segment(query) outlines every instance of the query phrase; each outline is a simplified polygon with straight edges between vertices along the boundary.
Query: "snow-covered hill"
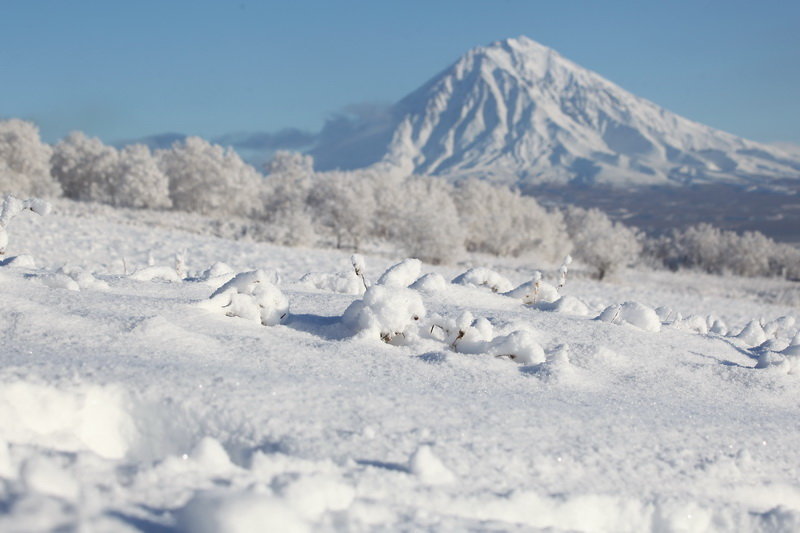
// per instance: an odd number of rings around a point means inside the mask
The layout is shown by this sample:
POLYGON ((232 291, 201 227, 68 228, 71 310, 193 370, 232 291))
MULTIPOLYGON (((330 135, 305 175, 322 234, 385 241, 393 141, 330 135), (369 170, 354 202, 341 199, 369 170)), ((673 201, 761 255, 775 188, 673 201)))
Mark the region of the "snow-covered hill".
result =
POLYGON ((180 531, 197 532, 455 530, 650 531, 796 531, 800 525, 800 430, 797 307, 797 287, 784 281, 631 272, 613 284, 581 279, 579 265, 572 265, 560 294, 554 288, 556 273, 546 271, 534 303, 520 296, 535 294, 532 286, 500 294, 535 277, 533 266, 509 261, 433 268, 410 260, 383 276, 380 272, 400 258, 370 257, 356 263, 376 286, 367 296, 345 253, 221 239, 96 215, 59 205, 45 218, 23 212, 8 225, 9 245, 0 273, 0 531, 180 531), (209 299, 233 274, 258 268, 264 272, 228 286, 236 290, 209 299), (281 310, 286 296, 290 311, 270 316, 265 327, 254 306, 281 310), (449 282, 470 266, 492 266, 495 272, 477 269, 449 282))
POLYGON ((466 175, 487 176, 500 181, 528 186, 544 183, 587 183, 657 185, 676 182, 715 182, 742 184, 762 184, 775 180, 800 178, 800 159, 770 146, 748 141, 681 117, 632 94, 531 39, 522 37, 503 40, 469 51, 453 65, 393 106, 388 114, 344 128, 341 134, 324 136, 313 152, 319 169, 357 168, 379 163, 404 171, 457 177, 466 175))

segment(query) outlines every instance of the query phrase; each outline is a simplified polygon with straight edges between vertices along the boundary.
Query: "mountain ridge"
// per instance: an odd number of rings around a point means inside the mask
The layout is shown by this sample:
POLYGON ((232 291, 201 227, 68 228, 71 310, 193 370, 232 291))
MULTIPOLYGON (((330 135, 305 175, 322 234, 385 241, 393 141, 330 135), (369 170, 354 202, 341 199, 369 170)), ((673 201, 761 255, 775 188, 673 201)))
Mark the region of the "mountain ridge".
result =
POLYGON ((698 182, 752 184, 800 177, 800 159, 773 147, 736 136, 682 117, 627 91, 594 72, 577 65, 554 50, 523 36, 499 41, 472 50, 391 107, 387 117, 354 125, 348 134, 327 142, 323 137, 312 151, 319 169, 353 169, 377 164, 395 172, 439 175, 455 179, 476 176, 517 185, 591 183, 618 185, 656 185, 698 182))

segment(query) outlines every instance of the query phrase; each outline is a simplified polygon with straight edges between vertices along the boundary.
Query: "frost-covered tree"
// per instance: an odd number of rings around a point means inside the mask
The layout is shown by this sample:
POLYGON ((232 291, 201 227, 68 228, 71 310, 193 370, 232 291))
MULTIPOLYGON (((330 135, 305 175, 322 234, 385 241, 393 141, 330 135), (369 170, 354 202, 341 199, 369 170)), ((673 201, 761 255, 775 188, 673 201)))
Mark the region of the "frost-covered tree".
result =
POLYGON ((452 198, 452 186, 440 179, 424 177, 412 177, 405 181, 402 196, 398 204, 398 217, 394 218, 395 227, 391 228, 391 234, 402 247, 408 255, 435 264, 453 262, 463 254, 465 232, 459 221, 458 212, 452 198))
POLYGON ((263 180, 259 173, 251 166, 243 162, 236 152, 229 148, 211 144, 199 137, 189 137, 183 141, 176 143, 169 149, 157 151, 160 169, 168 176, 170 196, 175 209, 206 214, 224 214, 245 217, 258 213, 260 209, 263 180))
POLYGON ((50 173, 50 159, 52 152, 51 147, 41 141, 38 129, 33 123, 18 119, 0 120, 0 194, 7 193, 52 197, 61 195, 61 189, 50 173))
POLYGON ((312 187, 313 165, 313 157, 290 151, 277 151, 270 162, 265 165, 267 175, 264 188, 262 216, 272 230, 271 240, 286 245, 311 245, 317 240, 312 211, 309 201, 309 195, 312 187))
POLYGON ((316 175, 309 197, 309 202, 314 212, 316 225, 319 229, 333 236, 337 248, 348 246, 357 251, 364 241, 374 236, 376 208, 376 182, 370 171, 356 171, 354 172, 330 172, 316 175))
POLYGON ((577 207, 570 207, 565 210, 565 220, 568 232, 573 244, 573 255, 596 269, 598 278, 602 279, 617 269, 630 265, 637 260, 641 251, 641 244, 636 231, 618 222, 612 222, 606 214, 596 208, 587 210, 577 207))
POLYGON ((473 179, 460 184, 454 191, 454 197, 466 235, 465 247, 469 251, 489 253, 501 256, 517 256, 525 252, 534 251, 546 259, 553 260, 568 252, 569 241, 561 214, 557 212, 550 213, 532 197, 522 195, 517 191, 504 186, 494 185, 486 181, 473 179))
POLYGON ((58 143, 54 148, 51 160, 51 173, 60 183, 66 197, 77 200, 98 202, 112 204, 114 198, 113 177, 118 161, 119 155, 116 149, 106 145, 97 138, 91 138, 78 131, 74 131, 58 143))
POLYGON ((732 231, 724 231, 705 223, 674 231, 649 243, 649 253, 671 269, 687 268, 701 270, 715 274, 733 274, 745 276, 786 276, 793 277, 800 274, 800 251, 788 245, 779 244, 758 232, 746 232, 740 235, 732 231))
POLYGON ((172 204, 169 195, 169 182, 165 173, 161 171, 155 158, 147 146, 139 144, 127 146, 120 151, 116 168, 113 174, 113 185, 114 195, 112 201, 114 205, 141 208, 169 208, 172 204))

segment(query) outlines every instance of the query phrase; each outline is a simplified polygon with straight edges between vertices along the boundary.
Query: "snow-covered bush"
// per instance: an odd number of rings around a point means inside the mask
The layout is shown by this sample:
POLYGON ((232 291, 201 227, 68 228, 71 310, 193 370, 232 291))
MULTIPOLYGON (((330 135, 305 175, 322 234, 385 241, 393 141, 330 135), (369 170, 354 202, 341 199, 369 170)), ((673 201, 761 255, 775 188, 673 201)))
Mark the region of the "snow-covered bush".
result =
POLYGON ((335 172, 319 173, 314 176, 314 185, 309 194, 309 202, 313 210, 317 231, 322 234, 330 234, 337 248, 349 247, 357 251, 365 241, 377 237, 376 216, 378 202, 374 196, 379 190, 374 173, 367 170, 349 172, 335 172))
POLYGON ((25 210, 30 210, 42 216, 46 215, 50 212, 51 208, 50 204, 40 199, 36 198, 21 200, 11 195, 6 195, 0 208, 0 255, 4 254, 8 244, 8 235, 7 228, 12 219, 25 210))
POLYGON ((18 119, 0 120, 0 194, 11 194, 53 197, 61 195, 61 189, 50 173, 50 159, 52 152, 51 147, 41 141, 38 129, 33 123, 18 119))
POLYGON ((654 309, 637 302, 626 302, 622 304, 615 304, 608 307, 596 318, 598 320, 615 324, 628 324, 643 330, 653 332, 659 332, 661 328, 661 321, 654 309))
POLYGON ((158 166, 158 162, 147 146, 139 144, 127 146, 119 151, 117 163, 113 173, 113 190, 112 205, 139 208, 169 208, 172 204, 169 195, 169 182, 167 177, 158 166))
POLYGON ((723 274, 727 273, 745 276, 774 276, 795 277, 800 276, 800 251, 788 245, 778 243, 758 232, 746 232, 740 235, 732 231, 725 231, 704 223, 681 230, 674 230, 667 235, 649 242, 647 252, 670 269, 688 268, 700 270, 714 274, 723 274))
POLYGON ((567 230, 573 243, 573 253, 576 258, 595 268, 598 278, 602 279, 614 271, 634 263, 638 258, 641 251, 641 245, 636 231, 620 223, 611 221, 606 214, 597 209, 586 210, 576 207, 569 207, 564 212, 567 230))
POLYGON ((175 209, 206 214, 219 214, 246 217, 259 213, 262 207, 260 194, 263 186, 263 179, 256 169, 242 161, 236 152, 229 148, 211 144, 198 137, 188 137, 185 141, 176 143, 169 149, 156 151, 160 169, 168 176, 170 197, 175 209))
POLYGON ((309 196, 312 189, 313 159, 309 156, 294 152, 278 151, 265 167, 268 176, 264 179, 263 204, 261 218, 267 222, 272 230, 271 241, 286 245, 313 245, 317 239, 309 196))
POLYGON ((209 309, 217 309, 223 311, 229 317, 239 317, 258 322, 266 326, 274 326, 285 320, 289 312, 289 301, 275 284, 277 280, 275 276, 263 270, 256 270, 242 273, 237 275, 214 292, 202 306, 209 309))
POLYGON ((424 317, 426 311, 420 295, 415 291, 407 288, 397 287, 386 287, 379 285, 373 285, 366 290, 362 300, 355 301, 345 310, 342 321, 356 331, 372 337, 379 338, 385 342, 390 343, 401 341, 408 335, 414 335, 420 319, 424 317))
POLYGON ((517 256, 523 253, 532 251, 549 260, 554 259, 569 250, 569 242, 562 215, 558 212, 548 212, 532 196, 523 196, 516 190, 500 185, 495 185, 483 180, 472 179, 459 184, 453 192, 460 219, 465 231, 465 246, 468 251, 489 253, 500 256, 517 256))
POLYGON ((396 215, 389 220, 396 220, 389 232, 392 239, 399 244, 408 256, 416 257, 426 262, 436 264, 453 262, 460 257, 464 250, 464 231, 458 219, 458 213, 452 198, 452 187, 441 179, 425 177, 412 177, 403 182, 403 189, 396 199, 396 215))
POLYGON ((66 197, 78 200, 113 204, 115 200, 114 181, 114 175, 119 157, 118 151, 114 148, 106 145, 96 138, 90 138, 81 132, 75 130, 55 145, 51 160, 51 173, 60 183, 66 197))

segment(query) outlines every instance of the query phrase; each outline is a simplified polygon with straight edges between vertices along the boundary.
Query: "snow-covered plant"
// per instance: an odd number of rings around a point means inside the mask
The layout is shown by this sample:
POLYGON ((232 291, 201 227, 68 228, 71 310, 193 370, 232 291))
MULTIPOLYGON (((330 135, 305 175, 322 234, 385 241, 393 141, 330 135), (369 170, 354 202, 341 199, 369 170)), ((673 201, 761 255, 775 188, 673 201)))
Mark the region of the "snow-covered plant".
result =
POLYGON ((488 288, 495 293, 505 293, 511 290, 513 286, 509 280, 497 272, 485 267, 476 267, 468 270, 453 279, 453 284, 488 288))
POLYGON ((616 324, 626 324, 631 325, 643 330, 653 332, 659 332, 661 328, 661 321, 654 309, 637 302, 629 302, 621 304, 615 304, 606 308, 596 319, 600 321, 616 324))
POLYGON ((43 216, 49 213, 51 209, 51 205, 46 201, 36 198, 21 200, 11 195, 6 195, 0 208, 0 255, 4 254, 8 244, 8 235, 7 228, 12 219, 25 210, 30 210, 39 215, 43 216))
POLYGON ((392 287, 408 287, 418 279, 421 272, 422 264, 420 260, 413 258, 408 258, 388 268, 378 279, 377 284, 392 287))
POLYGON ((223 214, 244 217, 258 213, 262 208, 260 194, 264 181, 256 169, 242 161, 236 152, 229 148, 211 144, 198 137, 188 137, 185 141, 176 143, 169 150, 159 150, 156 154, 159 161, 159 166, 168 178, 170 197, 175 209, 206 214, 223 214))
POLYGON ((484 180, 472 179, 459 184, 454 191, 454 197, 461 222, 466 232, 465 245, 468 251, 483 252, 501 256, 517 256, 526 252, 533 252, 549 261, 568 251, 569 241, 565 229, 562 215, 557 212, 549 212, 538 203, 534 197, 521 195, 519 191, 500 185, 496 185, 484 180))
POLYGON ((638 233, 633 229, 617 222, 613 222, 601 211, 597 209, 586 210, 575 207, 571 207, 565 210, 565 218, 568 232, 573 244, 574 255, 587 264, 595 268, 599 279, 603 279, 610 273, 629 265, 638 259, 641 249, 638 233))
POLYGON ((557 288, 559 291, 564 287, 566 283, 569 265, 572 263, 572 258, 569 254, 565 256, 563 261, 559 269, 559 280, 557 288))
POLYGON ((289 301, 274 283, 277 279, 262 269, 241 273, 237 275, 214 292, 203 307, 222 310, 229 317, 239 317, 258 322, 266 326, 276 325, 285 320, 289 312, 289 301))
POLYGON ((357 332, 380 339, 387 343, 397 343, 410 335, 414 335, 420 319, 425 316, 425 307, 419 294, 415 291, 407 288, 397 287, 386 287, 379 285, 373 285, 366 290, 362 300, 355 301, 345 310, 342 320, 357 332))
POLYGON ((528 304, 534 305, 537 303, 539 294, 542 284, 542 275, 540 271, 535 271, 531 283, 531 289, 529 293, 523 298, 523 303, 528 304))
POLYGON ((0 120, 0 194, 14 194, 53 197, 61 195, 61 189, 50 173, 50 159, 52 152, 51 147, 41 141, 38 129, 33 123, 18 119, 0 120))
POLYGON ((395 200, 396 214, 390 219, 395 221, 389 231, 391 239, 399 244, 408 256, 418 258, 426 262, 436 264, 453 262, 461 256, 464 250, 464 230, 459 222, 458 213, 452 198, 452 188, 442 179, 426 177, 412 177, 403 182, 402 189, 395 200))
POLYGON ((267 174, 263 187, 261 218, 271 225, 273 232, 270 240, 285 245, 312 245, 316 240, 316 233, 314 225, 312 208, 309 204, 309 195, 312 188, 313 160, 311 156, 289 151, 277 151, 265 167, 267 174))
POLYGON ((186 261, 186 257, 187 253, 185 249, 183 251, 175 254, 175 269, 177 276, 181 279, 185 279, 188 274, 186 261))
POLYGON ((60 183, 65 195, 70 198, 83 201, 91 201, 114 204, 116 196, 114 189, 114 176, 119 158, 118 151, 113 147, 105 145, 102 141, 96 138, 91 138, 78 131, 74 131, 55 145, 51 159, 51 173, 60 183))
POLYGON ((360 279, 363 284, 365 290, 369 289, 369 284, 365 277, 366 264, 364 258, 359 254, 353 254, 351 257, 351 262, 356 276, 360 279))

